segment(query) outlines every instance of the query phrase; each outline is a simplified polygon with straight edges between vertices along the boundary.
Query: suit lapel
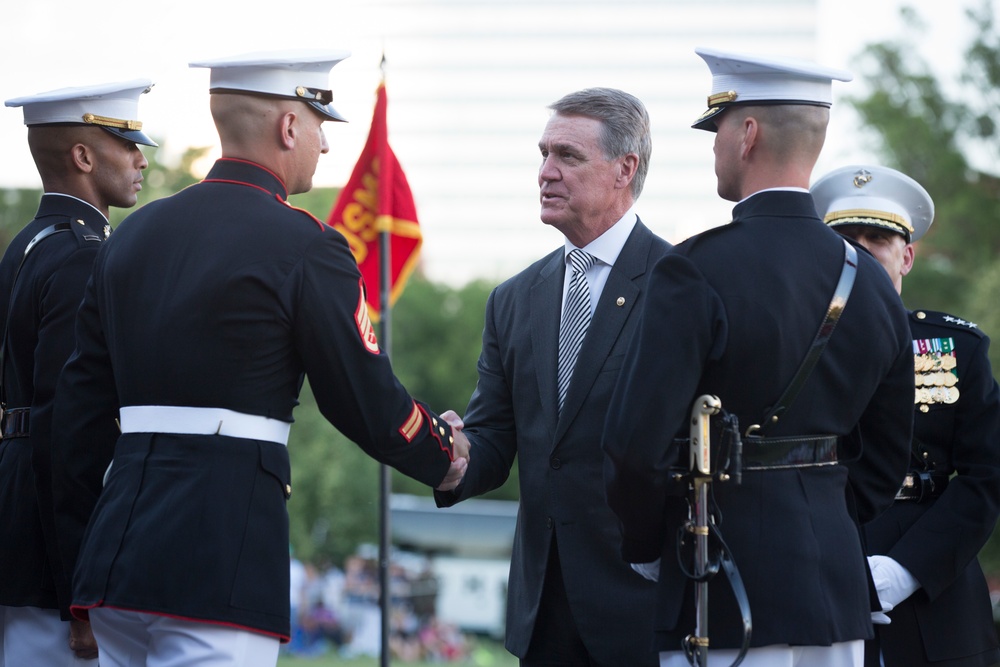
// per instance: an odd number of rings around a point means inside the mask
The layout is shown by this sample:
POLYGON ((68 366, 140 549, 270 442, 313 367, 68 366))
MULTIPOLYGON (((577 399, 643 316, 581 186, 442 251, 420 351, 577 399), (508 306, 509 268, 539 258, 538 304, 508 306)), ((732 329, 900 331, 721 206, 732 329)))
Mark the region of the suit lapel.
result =
POLYGON ((556 443, 561 438, 584 403, 637 301, 640 291, 637 281, 647 270, 647 263, 652 234, 639 220, 635 226, 610 272, 596 308, 594 318, 583 342, 563 408, 558 420, 555 437, 556 443))
POLYGON ((560 250, 552 254, 551 260, 540 270, 537 282, 530 289, 530 331, 540 400, 546 423, 554 430, 558 415, 558 401, 556 381, 557 376, 558 340, 561 315, 562 291, 565 268, 564 251, 560 250))

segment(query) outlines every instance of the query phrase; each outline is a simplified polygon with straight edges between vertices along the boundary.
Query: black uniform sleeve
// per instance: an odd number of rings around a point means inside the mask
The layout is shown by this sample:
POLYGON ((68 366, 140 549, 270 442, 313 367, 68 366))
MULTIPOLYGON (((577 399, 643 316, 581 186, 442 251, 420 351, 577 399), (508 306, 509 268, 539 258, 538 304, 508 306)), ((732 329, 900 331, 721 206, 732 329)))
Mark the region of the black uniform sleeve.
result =
POLYGON ((61 613, 69 619, 70 581, 66 576, 60 560, 53 504, 52 467, 52 443, 53 406, 56 384, 64 364, 74 349, 74 323, 92 267, 97 245, 81 247, 50 274, 42 287, 39 302, 39 318, 36 347, 34 352, 33 399, 31 407, 31 429, 32 461, 41 522, 44 533, 50 568, 54 576, 61 613))
POLYGON ((60 554, 67 581, 72 581, 72 575, 87 525, 103 485, 103 476, 111 462, 119 432, 116 424, 119 402, 104 334, 98 311, 93 276, 88 283, 76 324, 76 347, 58 381, 54 404, 52 446, 52 476, 53 500, 60 554))
POLYGON ((394 375, 389 359, 380 349, 365 305, 363 281, 346 243, 341 235, 331 230, 319 237, 306 252, 300 268, 291 280, 288 300, 296 345, 321 412, 334 426, 372 457, 431 487, 439 485, 449 468, 453 450, 451 428, 425 405, 414 400, 394 375))
POLYGON ((901 340, 899 352, 888 375, 883 379, 861 417, 856 430, 850 435, 861 454, 848 463, 850 487, 853 494, 859 523, 868 523, 891 505, 906 473, 912 435, 913 379, 913 356, 908 340, 901 340))

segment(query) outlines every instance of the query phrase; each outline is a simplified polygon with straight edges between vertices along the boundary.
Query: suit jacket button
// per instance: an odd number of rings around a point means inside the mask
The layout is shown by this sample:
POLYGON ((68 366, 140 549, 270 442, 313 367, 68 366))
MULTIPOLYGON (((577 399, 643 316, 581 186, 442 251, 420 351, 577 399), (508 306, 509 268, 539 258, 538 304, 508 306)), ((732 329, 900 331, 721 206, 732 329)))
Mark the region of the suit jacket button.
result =
POLYGON ((547 517, 546 520, 546 526, 549 530, 553 527, 553 521, 551 517, 547 517))
POLYGON ((553 469, 559 469, 561 466, 561 462, 559 458, 558 457, 554 457, 550 459, 550 467, 553 469))

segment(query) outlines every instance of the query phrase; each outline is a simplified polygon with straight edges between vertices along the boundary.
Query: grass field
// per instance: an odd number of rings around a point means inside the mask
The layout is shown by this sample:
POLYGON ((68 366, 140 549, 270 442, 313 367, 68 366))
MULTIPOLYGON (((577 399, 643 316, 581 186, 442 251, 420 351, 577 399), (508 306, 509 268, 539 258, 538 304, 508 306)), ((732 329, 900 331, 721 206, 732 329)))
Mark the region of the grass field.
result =
MULTIPOLYGON (((473 639, 474 644, 469 657, 464 660, 445 663, 439 662, 409 662, 396 659, 392 659, 390 664, 395 667, 517 667, 518 663, 517 659, 506 651, 501 644, 483 639, 473 639)), ((278 667, 380 667, 379 657, 344 658, 331 653, 315 657, 300 657, 280 656, 278 662, 278 667)))

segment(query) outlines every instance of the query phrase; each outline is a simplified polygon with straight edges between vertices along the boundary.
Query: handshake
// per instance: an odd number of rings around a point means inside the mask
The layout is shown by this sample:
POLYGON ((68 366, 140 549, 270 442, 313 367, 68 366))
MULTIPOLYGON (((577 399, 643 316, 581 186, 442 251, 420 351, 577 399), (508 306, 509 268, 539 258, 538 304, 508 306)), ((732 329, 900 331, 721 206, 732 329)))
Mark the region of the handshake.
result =
POLYGON ((439 416, 452 427, 454 442, 454 458, 445 477, 435 489, 439 491, 452 491, 463 481, 470 455, 470 444, 468 439, 462 431, 464 424, 463 420, 452 410, 448 410, 439 416))

